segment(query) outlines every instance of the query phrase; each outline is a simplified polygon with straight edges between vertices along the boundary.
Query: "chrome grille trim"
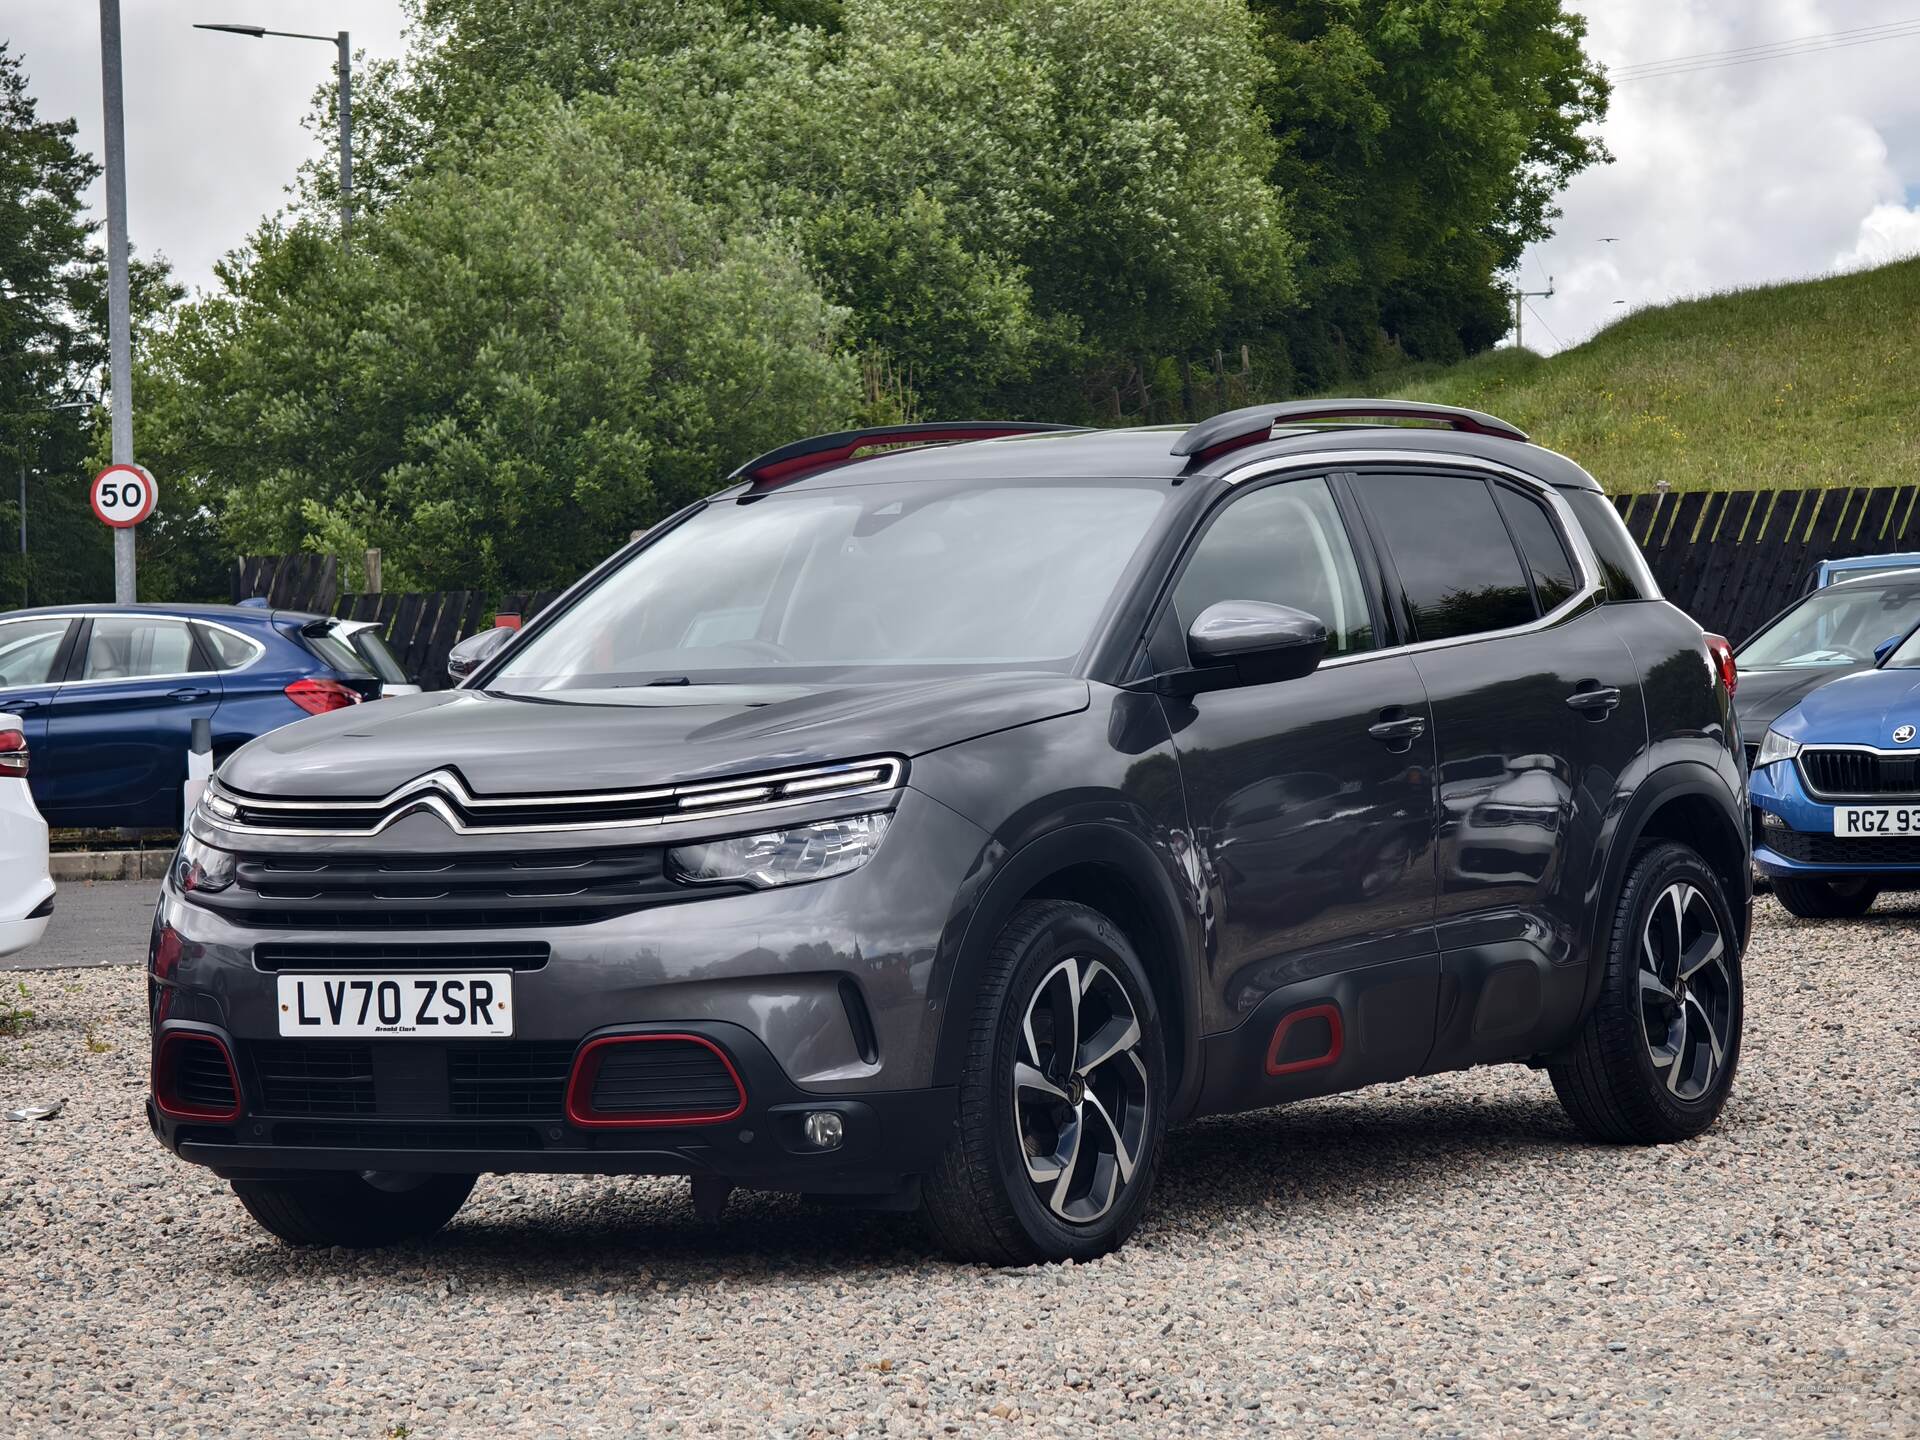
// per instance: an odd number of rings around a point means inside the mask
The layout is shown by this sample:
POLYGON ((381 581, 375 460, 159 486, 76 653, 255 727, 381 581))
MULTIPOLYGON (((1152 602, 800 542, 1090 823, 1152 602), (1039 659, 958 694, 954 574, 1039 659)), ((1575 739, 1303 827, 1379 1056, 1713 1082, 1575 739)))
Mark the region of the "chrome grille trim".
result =
POLYGON ((474 795, 454 769, 439 769, 407 782, 380 799, 275 799, 248 795, 212 781, 196 817, 205 825, 237 835, 289 837, 358 838, 377 835, 406 815, 424 811, 437 815, 455 834, 502 835, 650 828, 685 821, 727 818, 898 790, 904 782, 907 761, 895 755, 827 765, 641 790, 507 797, 474 795), (590 818, 490 824, 488 812, 562 812, 588 810, 590 818), (364 824, 300 825, 270 823, 273 816, 335 816, 343 814, 364 824), (637 805, 661 805, 659 814, 591 817, 593 808, 637 805))

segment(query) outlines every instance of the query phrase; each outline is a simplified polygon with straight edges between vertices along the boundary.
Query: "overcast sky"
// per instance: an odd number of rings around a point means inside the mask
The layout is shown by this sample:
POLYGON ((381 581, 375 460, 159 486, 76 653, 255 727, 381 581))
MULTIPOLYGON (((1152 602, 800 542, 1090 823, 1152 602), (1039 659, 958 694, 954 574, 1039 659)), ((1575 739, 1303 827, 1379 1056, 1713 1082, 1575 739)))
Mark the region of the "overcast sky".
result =
MULTIPOLYGON (((1604 133, 1617 162, 1580 177, 1566 195, 1558 236, 1529 254, 1522 272, 1528 289, 1557 288, 1554 298, 1532 300, 1525 341, 1543 351, 1578 342, 1631 306, 1740 285, 1808 276, 1920 250, 1920 35, 1910 35, 1762 63, 1735 65, 1619 84, 1604 133)), ((314 86, 329 77, 332 50, 310 41, 251 39, 194 31, 194 21, 231 21, 326 33, 345 27, 370 56, 398 56, 403 46, 396 0, 123 0, 131 233, 141 252, 162 251, 189 285, 210 284, 212 263, 273 209, 314 142, 300 125, 314 86)), ((1920 19, 1920 0, 1585 0, 1596 58, 1623 67, 1920 19)), ((0 0, 0 33, 24 56, 42 117, 77 117, 82 144, 98 155, 101 135, 97 7, 91 0, 0 0)))

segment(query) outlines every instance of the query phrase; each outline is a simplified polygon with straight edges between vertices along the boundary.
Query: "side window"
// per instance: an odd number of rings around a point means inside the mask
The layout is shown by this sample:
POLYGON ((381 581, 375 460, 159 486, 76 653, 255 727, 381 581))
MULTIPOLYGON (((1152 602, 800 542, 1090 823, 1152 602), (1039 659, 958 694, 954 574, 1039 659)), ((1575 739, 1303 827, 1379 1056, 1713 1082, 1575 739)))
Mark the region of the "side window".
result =
POLYGON ((1660 591, 1639 549, 1611 502, 1600 492, 1581 489, 1561 492, 1574 512, 1600 564, 1610 601, 1624 601, 1660 599, 1660 591))
POLYGON ((1319 617, 1328 628, 1328 654, 1347 654, 1374 649, 1378 643, 1358 566, 1327 480, 1317 477, 1274 485, 1232 500, 1215 518, 1198 543, 1175 592, 1174 602, 1183 633, 1204 609, 1223 600, 1249 600, 1288 606, 1319 617))
POLYGON ((23 620, 0 625, 0 687, 21 687, 50 683, 52 667, 70 623, 67 618, 43 618, 23 620))
POLYGON ((180 620, 147 616, 96 616, 93 621, 80 678, 84 680, 135 679, 189 674, 199 671, 188 626, 180 620))
POLYGON ((1467 636, 1525 624, 1537 617, 1533 598, 1519 559, 1485 479, 1436 472, 1432 474, 1367 474, 1357 477, 1357 485, 1392 558, 1411 615, 1417 640, 1425 642, 1467 636))
POLYGON ((202 642, 206 653, 211 656, 215 670, 225 672, 236 670, 247 664, 262 652, 262 648, 252 641, 231 631, 208 625, 194 626, 202 642))
POLYGON ((1572 597, 1579 589, 1578 571, 1548 508, 1536 499, 1505 485, 1496 485, 1493 493, 1530 570, 1541 611, 1550 612, 1572 597))

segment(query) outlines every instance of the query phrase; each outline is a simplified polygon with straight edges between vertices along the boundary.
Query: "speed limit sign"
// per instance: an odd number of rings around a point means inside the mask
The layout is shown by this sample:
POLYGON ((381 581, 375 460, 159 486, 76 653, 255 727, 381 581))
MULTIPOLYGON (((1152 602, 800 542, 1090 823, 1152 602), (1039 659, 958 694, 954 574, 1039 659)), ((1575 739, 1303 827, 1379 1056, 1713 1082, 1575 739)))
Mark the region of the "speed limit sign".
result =
POLYGON ((117 464, 107 468, 93 478, 90 499, 95 515, 107 525, 116 528, 126 528, 138 525, 152 514, 157 500, 157 485, 152 474, 142 467, 131 464, 117 464))

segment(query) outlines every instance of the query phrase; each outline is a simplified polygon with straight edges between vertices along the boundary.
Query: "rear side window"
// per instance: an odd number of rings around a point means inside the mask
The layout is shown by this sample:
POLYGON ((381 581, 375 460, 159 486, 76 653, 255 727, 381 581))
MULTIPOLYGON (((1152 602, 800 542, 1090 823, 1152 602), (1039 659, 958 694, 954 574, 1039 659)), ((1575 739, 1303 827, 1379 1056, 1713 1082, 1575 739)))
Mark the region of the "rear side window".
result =
POLYGON ((196 625, 196 629, 217 671, 225 672, 234 671, 248 664, 262 652, 264 647, 232 631, 209 625, 196 625))
POLYGON ((1495 485, 1494 490, 1501 511, 1529 569, 1542 612, 1551 612, 1573 596, 1579 588, 1576 568, 1550 512, 1537 500, 1505 485, 1495 485))
POLYGON ((1661 598, 1661 593, 1638 547, 1609 500, 1596 490, 1568 489, 1560 492, 1575 514, 1600 565, 1610 601, 1654 600, 1661 598))
POLYGON ((1362 474, 1355 481, 1394 564, 1418 642, 1450 639, 1527 624, 1537 617, 1532 591, 1487 482, 1474 477, 1439 474, 1362 474))
POLYGON ((92 680, 156 678, 206 672, 199 660, 187 624, 177 619, 143 616, 97 616, 92 622, 80 679, 92 680))

